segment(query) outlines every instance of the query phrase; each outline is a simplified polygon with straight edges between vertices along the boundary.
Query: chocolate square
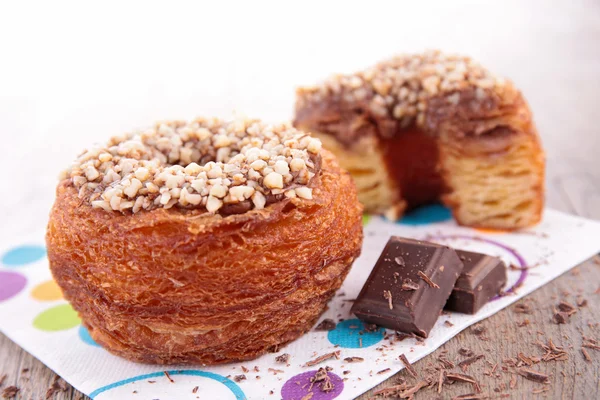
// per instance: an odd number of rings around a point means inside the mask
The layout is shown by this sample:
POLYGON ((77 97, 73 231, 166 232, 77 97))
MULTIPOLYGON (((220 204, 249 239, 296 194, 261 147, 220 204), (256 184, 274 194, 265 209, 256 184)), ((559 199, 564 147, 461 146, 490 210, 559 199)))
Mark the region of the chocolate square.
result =
POLYGON ((463 268, 463 264, 454 250, 449 247, 427 242, 397 237, 391 237, 379 258, 353 306, 351 311, 361 320, 399 331, 427 337, 445 304, 463 268))
POLYGON ((458 279, 445 308, 449 310, 467 314, 474 314, 482 307, 493 297, 498 294, 507 282, 507 269, 505 264, 500 258, 478 253, 460 250, 456 250, 457 253, 464 264, 464 269, 458 279))

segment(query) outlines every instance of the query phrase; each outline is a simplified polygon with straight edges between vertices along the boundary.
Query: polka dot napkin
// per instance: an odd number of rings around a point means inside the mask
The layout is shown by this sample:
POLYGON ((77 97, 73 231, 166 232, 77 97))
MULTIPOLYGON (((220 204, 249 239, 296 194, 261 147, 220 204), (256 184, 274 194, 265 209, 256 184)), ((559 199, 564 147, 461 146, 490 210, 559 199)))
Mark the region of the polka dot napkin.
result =
POLYGON ((466 327, 489 316, 590 257, 600 250, 600 224, 547 209, 542 223, 526 231, 512 233, 477 230, 455 226, 446 207, 429 206, 415 210, 395 224, 378 217, 364 216, 365 237, 362 255, 354 264, 352 271, 320 320, 331 319, 330 330, 314 330, 273 354, 268 354, 254 361, 215 367, 187 366, 162 367, 132 363, 112 355, 96 344, 82 325, 78 315, 63 298, 48 269, 42 230, 23 240, 3 244, 4 249, 0 249, 0 330, 59 374, 78 389, 95 399, 268 399, 301 400, 352 399, 404 368, 397 356, 404 353, 411 363, 428 354, 466 327), (473 316, 454 314, 440 316, 428 339, 423 344, 411 339, 390 343, 383 328, 366 332, 362 323, 349 313, 352 302, 360 290, 390 235, 395 235, 434 241, 463 249, 477 251, 499 256, 515 267, 510 270, 507 290, 516 294, 495 299, 473 316), (331 387, 311 382, 319 367, 326 367, 331 387), (334 351, 339 353, 321 364, 310 367, 303 366, 309 361, 334 351), (277 362, 275 358, 284 354, 290 355, 286 362, 277 362), (355 363, 346 361, 351 357, 359 357, 365 361, 355 363), (525 267, 537 264, 541 265, 532 272, 525 267))

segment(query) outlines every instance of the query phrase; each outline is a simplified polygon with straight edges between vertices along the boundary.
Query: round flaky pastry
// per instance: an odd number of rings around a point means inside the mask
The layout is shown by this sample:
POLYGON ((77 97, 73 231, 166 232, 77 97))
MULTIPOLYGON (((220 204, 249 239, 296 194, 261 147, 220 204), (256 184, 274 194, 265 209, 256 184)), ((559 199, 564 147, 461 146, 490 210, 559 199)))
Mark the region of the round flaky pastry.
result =
POLYGON ((214 119, 200 119, 190 122, 165 122, 151 129, 110 140, 107 145, 85 151, 65 173, 58 187, 47 231, 48 256, 52 272, 67 299, 80 314, 93 339, 113 353, 135 361, 155 363, 193 363, 212 364, 252 359, 300 336, 312 326, 343 281, 360 250, 362 239, 361 209, 351 177, 339 167, 332 154, 322 149, 318 140, 288 125, 270 126, 254 120, 225 121, 214 119))

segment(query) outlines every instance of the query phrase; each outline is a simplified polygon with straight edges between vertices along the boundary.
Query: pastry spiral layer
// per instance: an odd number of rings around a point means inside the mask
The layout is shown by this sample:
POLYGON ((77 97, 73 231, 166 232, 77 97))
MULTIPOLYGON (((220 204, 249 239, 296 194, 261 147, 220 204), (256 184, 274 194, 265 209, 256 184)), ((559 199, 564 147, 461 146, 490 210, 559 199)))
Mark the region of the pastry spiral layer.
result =
MULTIPOLYGON (((305 143, 315 146, 304 161, 312 175, 303 185, 297 181, 299 174, 282 175, 285 188, 268 192, 264 179, 270 172, 261 175, 252 188, 265 196, 265 204, 261 208, 252 202, 252 195, 236 202, 228 198, 236 184, 230 184, 219 209, 209 212, 201 200, 196 208, 174 202, 136 210, 93 206, 93 201, 105 201, 106 188, 101 184, 84 190, 73 181, 83 169, 76 165, 59 184, 47 231, 48 256, 52 273, 69 301, 80 314, 93 339, 113 353, 135 361, 164 364, 173 363, 193 363, 212 364, 251 359, 298 337, 308 330, 324 310, 328 301, 341 284, 360 251, 362 240, 362 206, 358 203, 355 187, 349 175, 339 167, 334 157, 311 139, 305 143), (237 205, 243 202, 247 205, 223 212, 227 205, 237 205), (299 196, 298 188, 310 189, 310 195, 299 196)), ((274 165, 286 157, 286 148, 302 151, 294 139, 274 151, 282 153, 265 162, 274 165)), ((249 176, 251 161, 240 168, 240 175, 249 176)), ((128 176, 121 176, 111 188, 121 185, 128 176)), ((159 172, 151 182, 160 187, 159 172)), ((201 169, 215 159, 197 163, 201 169)), ((188 181, 187 176, 178 188, 182 191, 188 181)), ((246 131, 253 123, 245 123, 241 129, 246 131)))

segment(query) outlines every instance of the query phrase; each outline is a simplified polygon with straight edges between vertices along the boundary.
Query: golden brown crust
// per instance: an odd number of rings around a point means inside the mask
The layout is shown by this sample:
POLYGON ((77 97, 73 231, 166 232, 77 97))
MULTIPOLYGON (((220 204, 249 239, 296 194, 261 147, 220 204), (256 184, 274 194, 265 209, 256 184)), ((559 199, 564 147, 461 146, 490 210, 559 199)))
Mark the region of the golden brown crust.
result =
POLYGON ((112 352, 135 361, 157 363, 195 363, 212 364, 255 358, 271 348, 295 339, 310 328, 348 272, 353 261, 359 254, 362 240, 361 207, 357 201, 355 188, 348 174, 342 171, 330 152, 322 151, 323 162, 320 174, 313 180, 313 200, 295 198, 282 200, 263 209, 224 217, 195 210, 169 209, 160 208, 131 215, 95 209, 78 198, 76 190, 63 181, 57 189, 57 199, 51 213, 47 236, 48 254, 52 273, 68 299, 81 315, 93 338, 112 352))

